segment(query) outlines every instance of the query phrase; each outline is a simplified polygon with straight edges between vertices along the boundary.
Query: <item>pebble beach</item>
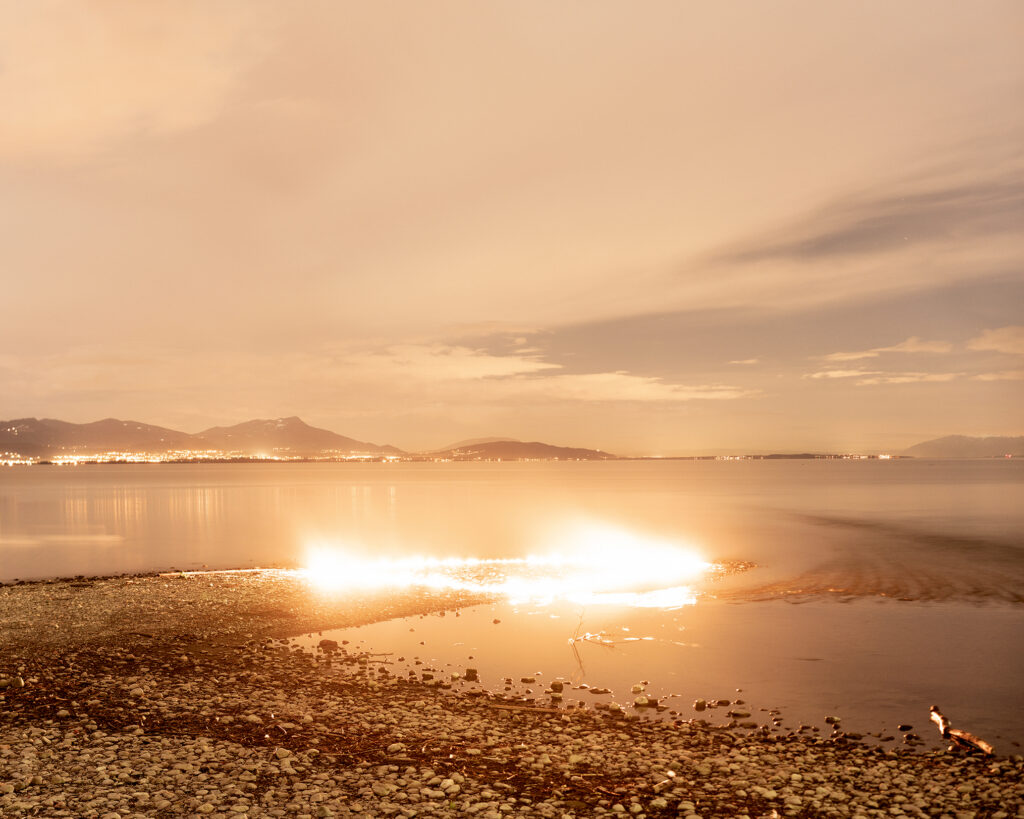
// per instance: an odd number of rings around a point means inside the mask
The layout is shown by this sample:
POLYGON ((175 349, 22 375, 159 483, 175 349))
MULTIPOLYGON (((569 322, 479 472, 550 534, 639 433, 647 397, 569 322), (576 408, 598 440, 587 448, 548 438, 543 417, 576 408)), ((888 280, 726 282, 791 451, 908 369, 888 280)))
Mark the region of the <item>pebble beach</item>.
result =
POLYGON ((499 694, 462 692, 445 679, 410 679, 369 656, 332 647, 314 652, 298 650, 287 638, 399 617, 453 610, 484 601, 464 593, 421 591, 325 597, 313 594, 300 574, 265 570, 64 580, 0 585, 0 816, 89 817, 376 817, 385 816, 574 817, 619 815, 641 817, 825 816, 844 817, 1024 817, 1024 759, 1019 755, 986 756, 957 750, 887 749, 837 737, 772 732, 748 724, 717 725, 700 713, 674 723, 646 719, 638 712, 510 703, 499 694))

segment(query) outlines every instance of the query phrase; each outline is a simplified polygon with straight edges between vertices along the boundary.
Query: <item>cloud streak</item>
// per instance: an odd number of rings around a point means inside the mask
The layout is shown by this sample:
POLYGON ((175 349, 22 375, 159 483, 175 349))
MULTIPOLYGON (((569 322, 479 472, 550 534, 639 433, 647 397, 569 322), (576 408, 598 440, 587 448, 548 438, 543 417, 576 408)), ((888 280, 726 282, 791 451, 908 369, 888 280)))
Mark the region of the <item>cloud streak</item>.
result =
POLYGON ((879 374, 857 381, 857 386, 922 383, 939 383, 952 381, 963 376, 965 373, 939 373, 905 372, 903 373, 891 373, 879 374))
POLYGON ((812 214, 782 238, 748 242, 725 252, 719 257, 722 262, 743 264, 776 260, 808 262, 885 254, 921 245, 973 242, 992 235, 1015 235, 1024 219, 1024 173, 1017 169, 1006 175, 993 176, 969 182, 934 180, 924 189, 919 189, 920 180, 904 182, 836 200, 812 214))
POLYGON ((955 283, 997 279, 1019 269, 1024 253, 1019 227, 1024 221, 1024 165, 1017 150, 1008 146, 1019 143, 1020 134, 1010 133, 993 139, 987 154, 965 145, 948 150, 942 160, 935 158, 927 168, 901 177, 879 178, 872 188, 856 191, 838 189, 821 204, 768 230, 758 229, 682 266, 677 273, 677 288, 693 304, 703 303, 711 287, 696 281, 695 274, 713 272, 720 304, 760 311, 809 309, 832 303, 863 301, 912 292, 926 292, 955 283))
POLYGON ((980 351, 992 351, 1014 355, 1024 355, 1024 326, 1014 325, 993 329, 986 329, 978 336, 970 340, 967 345, 969 350, 980 351))
POLYGON ((499 394, 506 400, 522 401, 536 399, 578 402, 684 402, 696 400, 730 400, 752 395, 752 391, 725 384, 690 384, 674 383, 657 377, 636 375, 627 371, 564 373, 562 365, 544 361, 532 348, 529 354, 500 355, 471 347, 433 344, 391 346, 375 351, 342 355, 332 366, 337 373, 346 371, 357 380, 371 379, 392 382, 413 381, 419 384, 433 384, 438 390, 445 386, 481 384, 492 395, 499 394))
POLYGON ((834 370, 826 370, 805 374, 803 378, 816 379, 827 379, 825 380, 856 378, 861 377, 877 375, 877 371, 868 371, 860 369, 836 369, 834 370))
POLYGON ((423 382, 452 381, 472 381, 482 379, 503 378, 557 369, 559 365, 542 361, 536 354, 498 355, 468 347, 439 344, 421 345, 410 344, 389 346, 379 350, 344 354, 339 362, 342 368, 364 377, 371 374, 392 379, 413 379, 423 382))
POLYGON ((994 381, 1013 381, 1024 380, 1024 370, 1012 370, 1006 371, 984 373, 972 376, 973 380, 989 382, 994 381))
POLYGON ((510 392, 520 396, 542 397, 551 400, 585 402, 648 402, 671 403, 701 400, 733 400, 753 395, 754 391, 741 389, 733 386, 716 384, 704 385, 686 385, 667 382, 659 378, 639 376, 625 372, 571 374, 517 381, 507 385, 510 392))
POLYGON ((962 372, 927 373, 923 372, 891 372, 856 369, 838 369, 834 370, 824 370, 806 374, 803 378, 831 380, 856 379, 856 386, 866 386, 939 382, 948 382, 964 376, 962 372))
POLYGON ((913 335, 904 341, 894 345, 874 348, 856 352, 838 352, 822 356, 823 360, 835 362, 851 361, 877 357, 884 353, 891 352, 916 353, 949 353, 953 348, 953 344, 942 341, 924 341, 913 335))

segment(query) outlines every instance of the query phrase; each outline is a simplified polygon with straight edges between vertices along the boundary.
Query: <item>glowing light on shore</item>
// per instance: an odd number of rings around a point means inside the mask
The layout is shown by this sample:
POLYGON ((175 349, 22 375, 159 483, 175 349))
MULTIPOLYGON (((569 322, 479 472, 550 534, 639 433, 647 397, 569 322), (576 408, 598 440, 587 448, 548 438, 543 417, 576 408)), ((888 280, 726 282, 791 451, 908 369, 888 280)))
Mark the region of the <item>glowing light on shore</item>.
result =
POLYGON ((520 558, 493 559, 414 556, 398 558, 367 558, 352 550, 324 545, 311 547, 304 572, 313 586, 326 591, 359 591, 412 587, 455 590, 505 597, 512 603, 546 604, 559 599, 580 604, 668 608, 696 603, 696 594, 689 584, 712 568, 694 549, 605 526, 591 525, 572 529, 560 536, 561 550, 520 558))

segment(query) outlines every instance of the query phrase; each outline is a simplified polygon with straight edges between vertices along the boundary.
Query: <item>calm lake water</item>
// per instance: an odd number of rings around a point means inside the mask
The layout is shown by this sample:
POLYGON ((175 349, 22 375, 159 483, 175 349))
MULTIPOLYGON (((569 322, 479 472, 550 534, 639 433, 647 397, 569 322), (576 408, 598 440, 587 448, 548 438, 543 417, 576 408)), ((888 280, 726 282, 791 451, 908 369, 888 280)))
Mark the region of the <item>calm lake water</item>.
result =
MULTIPOLYGON (((583 463, 112 465, 0 469, 0 580, 178 569, 305 565, 310 549, 343 550, 369 558, 442 557, 513 558, 557 552, 570 543, 584 554, 595 531, 633 538, 612 560, 631 579, 630 569, 658 566, 662 556, 629 545, 649 541, 718 561, 748 561, 757 567, 722 578, 694 578, 695 604, 652 609, 575 600, 507 602, 449 617, 368 626, 344 637, 453 670, 472 664, 489 687, 538 672, 538 682, 557 677, 612 689, 609 698, 628 705, 632 683, 649 680, 648 690, 688 716, 694 698, 744 698, 756 720, 758 707, 781 708, 787 726, 838 714, 852 731, 888 730, 905 721, 928 739, 927 706, 939 704, 955 726, 972 730, 1009 753, 1024 735, 1024 465, 1019 461, 666 461, 583 463), (602 631, 612 646, 586 641, 569 646, 568 637, 602 631)), ((648 593, 659 583, 657 569, 640 582, 648 593)), ((561 576, 584 570, 570 565, 561 576)))

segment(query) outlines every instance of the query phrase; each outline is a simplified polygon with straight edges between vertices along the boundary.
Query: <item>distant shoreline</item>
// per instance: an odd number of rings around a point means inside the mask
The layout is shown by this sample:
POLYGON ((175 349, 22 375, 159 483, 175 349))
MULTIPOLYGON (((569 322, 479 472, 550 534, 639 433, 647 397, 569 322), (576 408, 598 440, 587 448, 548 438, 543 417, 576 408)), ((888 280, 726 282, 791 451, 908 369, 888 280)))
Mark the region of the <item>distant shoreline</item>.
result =
MULTIPOLYGON (((436 448, 409 450, 362 441, 309 425, 296 416, 273 419, 256 419, 229 427, 216 427, 194 434, 148 424, 111 418, 82 425, 53 419, 26 418, 0 422, 0 465, 53 462, 133 463, 147 461, 183 463, 281 461, 309 462, 392 461, 424 462, 479 461, 714 460, 898 459, 907 458, 967 459, 1024 456, 1024 436, 997 436, 979 437, 952 435, 918 443, 908 448, 831 452, 789 451, 679 455, 638 454, 620 455, 596 448, 558 445, 536 440, 526 441, 507 437, 466 440, 436 448)), ((665 445, 678 450, 683 442, 665 445)))
POLYGON ((724 461, 805 460, 1000 460, 1011 456, 993 456, 970 458, 924 458, 901 455, 820 453, 774 453, 770 454, 667 456, 611 456, 599 458, 499 458, 482 458, 466 457, 438 458, 413 456, 407 457, 359 457, 341 458, 312 456, 278 457, 240 456, 199 458, 117 458, 87 457, 64 461, 47 459, 0 461, 0 465, 15 466, 70 466, 194 464, 234 464, 253 463, 268 464, 301 463, 521 463, 555 462, 570 463, 588 462, 724 461))

